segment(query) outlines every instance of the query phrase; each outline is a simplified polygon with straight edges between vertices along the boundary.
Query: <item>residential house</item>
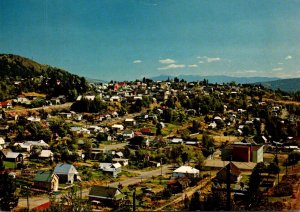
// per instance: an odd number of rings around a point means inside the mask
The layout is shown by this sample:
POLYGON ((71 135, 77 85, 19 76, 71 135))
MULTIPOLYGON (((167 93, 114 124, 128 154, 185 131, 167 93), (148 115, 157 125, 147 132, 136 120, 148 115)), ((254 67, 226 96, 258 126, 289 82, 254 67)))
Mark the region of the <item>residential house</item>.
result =
POLYGON ((199 170, 194 168, 190 166, 182 166, 173 171, 172 176, 173 177, 198 177, 199 175, 199 170))
POLYGON ((208 129, 215 129, 217 126, 216 122, 215 121, 211 122, 208 126, 208 129))
POLYGON ((58 191, 59 181, 59 177, 51 171, 38 171, 35 176, 33 180, 34 186, 35 188, 42 189, 49 191, 58 191))
POLYGON ((76 100, 77 101, 82 101, 80 100, 84 99, 91 101, 94 101, 95 97, 95 95, 83 95, 85 96, 79 95, 76 100))
POLYGON ((5 143, 5 139, 2 137, 0 137, 0 146, 4 145, 5 143))
POLYGON ((128 166, 129 162, 129 159, 121 158, 113 158, 112 161, 114 163, 119 163, 123 166, 128 166))
POLYGON ((126 118, 124 122, 124 125, 127 126, 135 126, 136 125, 136 121, 134 119, 130 118, 126 118))
POLYGON ((111 125, 113 126, 111 127, 113 131, 113 132, 118 133, 119 133, 119 132, 124 130, 124 126, 120 124, 113 124, 115 125, 111 125))
POLYGON ((83 116, 82 114, 75 114, 74 116, 74 120, 77 121, 81 121, 83 116))
POLYGON ((2 153, 4 154, 4 160, 7 161, 14 162, 18 162, 22 163, 23 162, 24 156, 23 154, 19 152, 15 152, 7 151, 7 152, 3 150, 2 149, 2 153))
POLYGON ((31 145, 26 143, 22 143, 16 142, 18 143, 14 143, 13 146, 16 148, 13 150, 24 152, 30 152, 31 150, 31 145))
POLYGON ((122 99, 118 96, 113 96, 111 97, 110 98, 110 102, 120 102, 121 100, 122 99))
POLYGON ((150 128, 142 128, 141 130, 142 134, 147 135, 153 135, 154 133, 153 134, 150 128))
POLYGON ((124 156, 124 154, 120 151, 117 152, 113 151, 111 153, 114 158, 123 158, 124 156))
POLYGON ((92 125, 87 128, 91 133, 95 134, 100 132, 104 132, 103 128, 102 128, 98 126, 92 125))
POLYGON ((184 142, 182 138, 172 138, 171 141, 171 143, 176 144, 183 144, 184 142))
POLYGON ((70 119, 72 117, 72 113, 60 112, 62 113, 57 114, 60 116, 65 119, 70 119))
POLYGON ((74 166, 70 164, 66 164, 61 163, 57 164, 53 172, 55 174, 59 177, 59 183, 68 183, 73 184, 74 181, 80 180, 80 178, 78 174, 78 172, 74 166))
POLYGON ((226 183, 228 180, 228 173, 230 177, 230 183, 235 183, 239 182, 242 176, 241 177, 241 172, 240 170, 234 163, 230 162, 217 173, 216 178, 220 183, 226 183))
POLYGON ((182 191, 188 187, 189 187, 190 179, 187 177, 179 177, 181 178, 177 178, 171 181, 167 184, 167 188, 170 189, 173 194, 182 192, 182 191))
POLYGON ((126 87, 126 83, 124 82, 118 82, 114 84, 114 86, 113 90, 116 91, 124 89, 126 87))
POLYGON ((0 102, 0 108, 4 108, 2 109, 6 108, 7 109, 12 108, 12 104, 10 102, 4 101, 5 102, 0 102))
POLYGON ((41 140, 37 141, 28 141, 24 142, 24 144, 30 146, 32 148, 34 146, 38 146, 42 148, 43 149, 49 149, 50 146, 45 141, 41 140))
POLYGON ((14 121, 18 120, 19 117, 17 113, 15 112, 10 112, 12 113, 7 113, 7 119, 10 120, 14 120, 14 121))
POLYGON ((61 104, 60 99, 57 97, 52 97, 50 100, 52 105, 57 105, 61 104))
POLYGON ((31 116, 27 118, 28 121, 33 122, 40 122, 41 120, 41 118, 37 116, 31 116))
POLYGON ((50 150, 42 150, 39 155, 38 157, 41 159, 46 159, 53 160, 53 152, 50 150))
POLYGON ((72 127, 71 126, 70 131, 75 132, 78 134, 90 134, 90 131, 88 129, 81 127, 72 127))
POLYGON ((130 139, 134 137, 134 132, 131 130, 127 130, 123 132, 123 138, 126 139, 130 139))
POLYGON ((120 163, 100 163, 99 166, 100 170, 101 170, 105 173, 111 174, 113 177, 117 177, 120 172, 122 171, 121 167, 122 167, 120 163))
POLYGON ((94 203, 100 203, 106 206, 115 206, 119 205, 120 201, 122 201, 123 200, 125 196, 120 189, 119 189, 115 187, 102 186, 98 186, 94 185, 91 189, 88 195, 89 200, 93 202, 94 203))

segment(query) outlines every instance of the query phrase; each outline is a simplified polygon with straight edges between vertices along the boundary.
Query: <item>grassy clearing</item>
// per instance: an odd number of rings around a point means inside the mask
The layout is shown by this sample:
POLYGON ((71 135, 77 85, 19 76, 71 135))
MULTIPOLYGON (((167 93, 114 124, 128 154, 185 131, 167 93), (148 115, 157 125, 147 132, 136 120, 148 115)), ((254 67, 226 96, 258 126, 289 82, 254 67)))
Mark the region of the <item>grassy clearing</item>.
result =
POLYGON ((167 125, 166 123, 166 127, 162 129, 162 135, 165 136, 166 136, 170 134, 174 131, 179 129, 181 126, 180 126, 173 124, 168 123, 167 125))
POLYGON ((5 161, 3 161, 3 163, 5 167, 5 169, 13 169, 17 167, 17 163, 13 162, 5 161))

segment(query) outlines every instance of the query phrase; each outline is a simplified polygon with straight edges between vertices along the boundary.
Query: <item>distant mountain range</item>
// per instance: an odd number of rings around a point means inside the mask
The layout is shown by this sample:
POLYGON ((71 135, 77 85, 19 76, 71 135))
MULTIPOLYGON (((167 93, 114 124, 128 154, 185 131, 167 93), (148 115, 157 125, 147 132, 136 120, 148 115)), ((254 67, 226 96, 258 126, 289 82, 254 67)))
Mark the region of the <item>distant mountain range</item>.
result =
POLYGON ((98 79, 94 79, 86 77, 86 79, 88 82, 97 84, 102 83, 107 83, 107 81, 98 79))
MULTIPOLYGON (((274 90, 281 89, 281 90, 289 92, 293 92, 300 91, 300 78, 282 79, 274 77, 235 77, 223 75, 208 76, 192 75, 180 75, 176 77, 180 79, 180 80, 183 79, 189 82, 196 81, 203 81, 204 79, 208 80, 209 83, 226 83, 233 82, 233 81, 238 84, 260 84, 267 88, 274 90)), ((157 76, 150 78, 153 80, 157 81, 161 81, 169 79, 171 80, 175 78, 175 76, 167 75, 159 75, 161 76, 157 76)))
MULTIPOLYGON (((203 81, 204 79, 208 80, 209 83, 224 83, 235 82, 238 84, 247 84, 261 82, 266 82, 271 81, 278 80, 281 78, 271 77, 236 77, 221 75, 204 76, 198 75, 178 75, 177 78, 185 80, 189 82, 196 81, 203 81)), ((156 76, 151 78, 152 80, 159 81, 170 79, 174 79, 175 76, 165 75, 159 75, 161 76, 156 76)))

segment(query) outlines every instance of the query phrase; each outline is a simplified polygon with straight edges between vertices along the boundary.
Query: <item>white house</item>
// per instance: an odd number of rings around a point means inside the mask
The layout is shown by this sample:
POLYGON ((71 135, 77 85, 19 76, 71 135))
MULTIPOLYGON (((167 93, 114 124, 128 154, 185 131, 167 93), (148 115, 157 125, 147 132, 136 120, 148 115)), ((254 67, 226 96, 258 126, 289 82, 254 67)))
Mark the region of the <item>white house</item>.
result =
POLYGON ((183 139, 181 138, 173 138, 171 141, 171 143, 178 144, 183 144, 183 139))
POLYGON ((112 96, 110 99, 111 102, 120 102, 120 100, 121 100, 119 96, 112 96))
POLYGON ((5 141, 3 137, 0 137, 0 145, 4 145, 5 143, 5 141))
POLYGON ((136 121, 134 119, 130 118, 126 118, 124 122, 125 125, 128 126, 135 126, 136 125, 136 121))
POLYGON ((182 166, 173 171, 172 176, 173 177, 198 177, 199 175, 199 170, 194 168, 190 166, 182 166))
POLYGON ((54 160, 53 159, 53 152, 50 150, 42 150, 39 155, 39 158, 48 159, 54 160))
POLYGON ((101 171, 106 172, 112 174, 113 177, 117 177, 118 174, 122 171, 121 169, 122 165, 121 164, 117 162, 118 163, 100 163, 99 166, 100 170, 103 170, 101 171))
POLYGON ((117 131, 115 132, 123 131, 124 130, 124 126, 120 124, 115 124, 113 125, 112 126, 112 130, 117 131))
POLYGON ((121 158, 113 158, 112 161, 114 163, 119 163, 123 166, 128 166, 129 162, 129 159, 121 158))
POLYGON ((124 131, 123 135, 124 139, 129 139, 134 137, 134 132, 131 130, 128 130, 124 131))

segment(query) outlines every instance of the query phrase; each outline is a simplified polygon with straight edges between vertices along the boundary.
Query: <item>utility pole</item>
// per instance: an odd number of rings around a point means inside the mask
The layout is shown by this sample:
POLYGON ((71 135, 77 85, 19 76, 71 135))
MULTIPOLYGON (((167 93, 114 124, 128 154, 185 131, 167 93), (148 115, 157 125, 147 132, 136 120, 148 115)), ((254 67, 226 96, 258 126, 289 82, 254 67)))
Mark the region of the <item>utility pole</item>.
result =
POLYGON ((162 175, 162 158, 160 158, 160 162, 161 170, 161 177, 162 175))
POLYGON ((288 174, 288 167, 287 160, 288 162, 287 158, 285 164, 286 162, 286 177, 288 174))
POLYGON ((137 211, 136 210, 136 188, 134 188, 133 195, 133 212, 137 211))
POLYGON ((26 190, 27 200, 27 210, 30 211, 29 198, 29 190, 28 186, 26 186, 26 190))
POLYGON ((230 188, 231 184, 231 178, 230 174, 231 174, 230 166, 231 162, 227 165, 226 172, 226 187, 227 185, 226 192, 227 199, 226 202, 226 210, 229 211, 231 210, 231 186, 230 188))

